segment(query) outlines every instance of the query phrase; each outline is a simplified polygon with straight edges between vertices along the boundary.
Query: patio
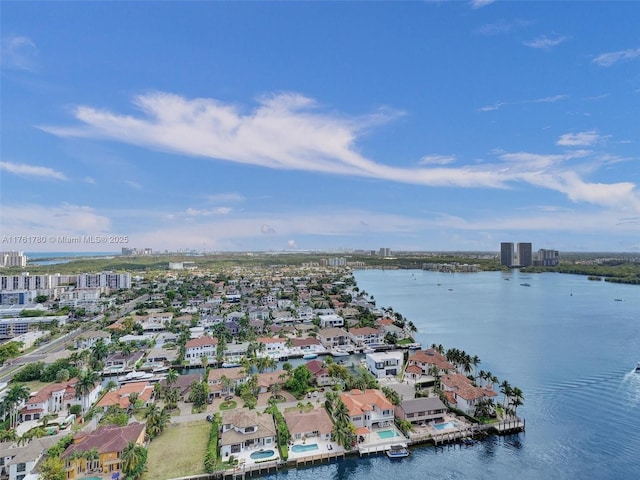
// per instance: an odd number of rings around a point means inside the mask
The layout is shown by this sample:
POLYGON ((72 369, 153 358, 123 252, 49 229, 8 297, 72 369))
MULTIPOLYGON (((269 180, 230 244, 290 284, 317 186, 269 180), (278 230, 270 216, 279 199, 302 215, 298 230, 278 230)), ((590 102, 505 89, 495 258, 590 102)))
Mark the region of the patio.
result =
POLYGON ((406 442, 407 438, 398 430, 394 424, 388 424, 387 426, 370 429, 365 427, 357 433, 358 435, 358 448, 362 450, 367 449, 371 449, 382 446, 406 442), (365 430, 369 430, 369 432, 365 432, 365 430))
POLYGON ((302 460, 320 455, 333 454, 340 454, 344 452, 344 448, 335 442, 317 437, 311 437, 306 439, 306 441, 301 440, 297 440, 293 443, 289 445, 289 460, 302 460), (294 451, 293 447, 305 449, 307 451, 294 451), (317 449, 311 449, 311 445, 317 445, 317 449))

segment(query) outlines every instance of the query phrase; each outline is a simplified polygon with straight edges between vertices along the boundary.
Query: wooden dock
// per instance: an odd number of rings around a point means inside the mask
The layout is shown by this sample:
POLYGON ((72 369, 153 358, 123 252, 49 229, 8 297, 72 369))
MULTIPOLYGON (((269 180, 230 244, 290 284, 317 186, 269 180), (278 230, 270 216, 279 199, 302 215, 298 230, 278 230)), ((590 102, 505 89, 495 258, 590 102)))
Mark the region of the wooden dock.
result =
POLYGON ((290 460, 288 464, 294 464, 296 468, 311 466, 317 463, 329 462, 345 458, 345 454, 344 450, 339 452, 326 452, 319 454, 302 457, 294 460, 290 460))

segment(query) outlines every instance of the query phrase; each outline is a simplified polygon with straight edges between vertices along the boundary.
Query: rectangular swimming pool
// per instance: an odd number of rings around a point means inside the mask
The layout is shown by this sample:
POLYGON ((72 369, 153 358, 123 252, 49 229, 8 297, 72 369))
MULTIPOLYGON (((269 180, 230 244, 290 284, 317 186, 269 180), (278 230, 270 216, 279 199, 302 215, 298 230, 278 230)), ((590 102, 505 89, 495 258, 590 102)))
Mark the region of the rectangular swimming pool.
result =
POLYGON ((306 452, 316 450, 320 449, 319 448, 317 444, 313 443, 313 444, 294 445, 291 447, 291 451, 297 453, 306 452))
POLYGON ((450 421, 448 422, 433 424, 433 427, 437 430, 443 430, 448 429, 455 428, 459 425, 454 421, 450 421))
POLYGON ((378 431, 377 434, 378 435, 380 439, 388 439, 400 436, 397 432, 391 429, 386 430, 378 431))

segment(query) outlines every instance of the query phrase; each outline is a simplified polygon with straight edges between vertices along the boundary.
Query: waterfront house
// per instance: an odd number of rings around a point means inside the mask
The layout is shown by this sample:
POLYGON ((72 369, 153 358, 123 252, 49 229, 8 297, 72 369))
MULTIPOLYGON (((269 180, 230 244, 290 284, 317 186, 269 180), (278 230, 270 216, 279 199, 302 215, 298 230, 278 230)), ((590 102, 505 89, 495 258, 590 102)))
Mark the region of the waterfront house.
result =
POLYGON ((188 340, 185 345, 185 361, 191 366, 198 366, 202 365, 202 357, 206 357, 208 363, 212 363, 216 361, 216 351, 218 343, 218 339, 204 335, 197 338, 193 338, 188 340))
MULTIPOLYGON (((200 382, 202 378, 200 374, 187 374, 183 375, 179 375, 176 379, 175 383, 173 383, 171 388, 178 388, 179 392, 179 399, 183 400, 186 398, 188 398, 193 382, 200 382)), ((162 390, 168 388, 167 378, 163 378, 160 383, 162 390)))
POLYGON ((287 339, 282 338, 262 337, 258 337, 257 342, 264 347, 263 352, 272 357, 276 359, 282 356, 286 356, 287 352, 286 343, 287 339))
POLYGON ((455 374, 448 374, 441 377, 441 383, 443 391, 455 402, 453 406, 470 415, 474 415, 476 406, 478 402, 484 399, 491 399, 499 394, 487 387, 478 387, 474 386, 469 378, 461 374, 455 374))
POLYGON ((48 414, 67 410, 73 405, 78 405, 83 406, 83 401, 87 407, 94 403, 100 394, 101 386, 99 382, 96 382, 85 398, 78 397, 76 393, 75 386, 78 381, 77 377, 66 382, 50 384, 41 389, 27 400, 20 412, 20 416, 22 421, 36 420, 48 414))
POLYGON ((229 410, 222 412, 221 429, 221 434, 219 438, 220 454, 221 459, 225 459, 231 455, 239 453, 247 449, 260 448, 273 448, 277 453, 276 442, 276 430, 272 416, 268 414, 260 414, 254 410, 244 409, 229 410))
POLYGON ((315 380, 316 386, 323 387, 333 385, 336 381, 328 374, 328 368, 324 366, 322 361, 318 360, 312 360, 306 363, 307 369, 311 372, 315 380))
POLYGON ((395 414, 399 419, 406 420, 414 424, 426 423, 431 421, 436 422, 444 421, 444 417, 448 410, 447 406, 437 397, 422 397, 404 400, 401 404, 395 407, 395 414))
POLYGON ((428 349, 426 350, 419 350, 409 356, 407 364, 410 366, 414 365, 420 367, 423 375, 431 375, 431 371, 433 367, 437 368, 438 375, 443 375, 455 372, 455 367, 447 360, 445 356, 433 349, 428 349))
POLYGON ((105 361, 105 371, 116 372, 134 368, 138 361, 142 359, 145 353, 141 351, 135 351, 128 355, 126 355, 121 352, 116 352, 108 356, 105 361))
POLYGON ((357 429, 364 427, 370 429, 373 427, 384 427, 394 423, 394 406, 379 389, 369 389, 365 391, 355 389, 341 394, 340 398, 347 407, 349 411, 350 420, 357 429))
POLYGON ((319 340, 315 338, 311 337, 305 338, 292 338, 290 344, 291 342, 291 347, 289 349, 291 355, 302 355, 310 353, 322 353, 326 352, 325 348, 324 348, 319 340))
POLYGON ((111 474, 123 470, 121 461, 122 453, 130 442, 143 446, 145 435, 145 427, 143 423, 135 422, 123 427, 111 425, 101 427, 94 431, 89 433, 82 431, 75 435, 71 444, 61 455, 61 459, 65 462, 65 479, 72 480, 79 478, 83 478, 88 474, 111 474), (93 450, 98 452, 97 458, 89 459, 81 454, 93 450))
POLYGON ((351 344, 348 333, 344 329, 340 328, 326 328, 318 331, 317 337, 325 348, 329 350, 335 347, 342 346, 351 346, 351 344))
POLYGON ((294 440, 298 440, 313 437, 317 437, 326 441, 330 440, 333 427, 333 422, 324 408, 317 408, 305 413, 296 411, 287 412, 283 415, 291 436, 294 440))
POLYGON ((233 367, 231 368, 226 368, 210 369, 207 380, 211 398, 223 397, 229 394, 234 393, 236 388, 247 380, 248 376, 244 368, 245 367, 233 367), (229 379, 229 387, 225 386, 226 381, 223 381, 223 377, 229 379))
POLYGON ((365 358, 367 368, 376 378, 380 378, 397 375, 401 372, 404 360, 404 351, 399 351, 378 352, 367 354, 365 358))
POLYGON ((261 373, 257 374, 258 385, 259 389, 259 393, 265 393, 271 390, 271 387, 276 384, 284 384, 285 380, 287 377, 287 372, 283 370, 277 370, 277 371, 261 373))
POLYGON ((364 347, 373 345, 382 344, 384 343, 384 335, 381 330, 370 327, 364 327, 360 328, 351 328, 348 333, 351 340, 356 346, 364 347))

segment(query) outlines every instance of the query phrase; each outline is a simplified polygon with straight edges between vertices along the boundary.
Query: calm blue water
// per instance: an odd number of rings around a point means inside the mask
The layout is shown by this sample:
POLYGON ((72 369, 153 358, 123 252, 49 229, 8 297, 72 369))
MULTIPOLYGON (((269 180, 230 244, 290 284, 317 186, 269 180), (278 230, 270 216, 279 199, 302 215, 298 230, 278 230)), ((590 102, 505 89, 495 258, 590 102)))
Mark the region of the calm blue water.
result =
POLYGON ((109 257, 119 255, 119 253, 109 252, 25 252, 29 264, 42 266, 68 263, 73 259, 84 257, 96 258, 97 257, 109 257), (39 260, 41 259, 48 259, 46 260, 39 260))
POLYGON ((526 419, 527 433, 505 437, 493 437, 470 447, 455 446, 413 449, 411 457, 393 463, 383 456, 350 459, 339 463, 272 474, 271 479, 303 480, 307 478, 363 480, 404 479, 533 479, 640 479, 640 375, 631 372, 640 358, 640 287, 588 281, 584 276, 552 274, 527 275, 518 273, 441 274, 433 272, 368 270, 355 272, 358 287, 374 296, 379 307, 389 306, 416 324, 420 332, 416 338, 426 346, 435 343, 458 348, 482 359, 480 367, 524 390, 525 403, 517 412, 526 419))

